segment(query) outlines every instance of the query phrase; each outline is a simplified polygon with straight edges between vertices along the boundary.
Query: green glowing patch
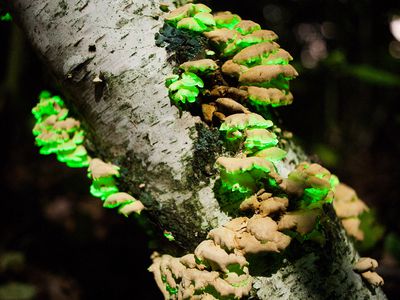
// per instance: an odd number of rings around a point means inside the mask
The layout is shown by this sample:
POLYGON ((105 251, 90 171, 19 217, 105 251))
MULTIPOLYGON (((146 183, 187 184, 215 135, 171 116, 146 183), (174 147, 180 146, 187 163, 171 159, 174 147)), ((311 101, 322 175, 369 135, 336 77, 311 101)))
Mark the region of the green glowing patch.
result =
POLYGON ((199 13, 198 13, 193 17, 197 22, 209 27, 212 27, 216 25, 216 23, 212 15, 212 14, 205 12, 201 12, 199 13))
POLYGON ((223 28, 234 29, 234 28, 241 20, 241 18, 237 15, 226 12, 224 13, 217 13, 214 17, 216 23, 216 27, 220 29, 221 28, 223 28))
POLYGON ((250 21, 242 21, 238 23, 234 28, 236 30, 241 34, 244 35, 250 34, 257 30, 261 30, 261 26, 258 24, 254 22, 250 21))
POLYGON ((259 157, 231 158, 233 157, 221 157, 217 159, 216 164, 220 171, 220 175, 223 186, 234 191, 238 191, 242 193, 255 192, 262 184, 266 184, 271 177, 271 173, 275 172, 274 167, 271 162, 263 158, 259 157))
POLYGON ((256 128, 264 129, 269 128, 273 126, 273 121, 264 119, 262 116, 254 113, 247 114, 243 113, 241 114, 234 114, 227 117, 220 127, 220 131, 226 131, 229 133, 239 130, 243 130, 247 129, 256 128))
POLYGON ((111 176, 109 177, 104 177, 93 181, 91 186, 90 187, 90 193, 95 197, 100 198, 104 200, 111 195, 118 192, 119 191, 114 178, 111 176))
POLYGON ((166 84, 169 90, 169 95, 171 100, 175 102, 176 104, 181 103, 192 103, 196 101, 200 91, 199 88, 204 88, 204 83, 200 77, 195 74, 191 72, 184 72, 177 80, 176 76, 172 77, 168 77, 166 84))
POLYGON ((0 17, 0 21, 12 21, 12 17, 10 13, 8 11, 7 13, 1 16, 0 17))
POLYGON ((174 241, 175 239, 171 232, 164 230, 163 234, 165 238, 166 238, 170 241, 174 241))
POLYGON ((286 151, 277 147, 270 147, 272 148, 267 148, 255 153, 255 156, 259 157, 263 157, 267 159, 272 162, 277 162, 285 158, 287 153, 286 151))
POLYGON ((250 151, 255 150, 253 149, 259 150, 277 145, 278 143, 278 139, 276 135, 276 134, 265 129, 248 129, 245 133, 246 138, 244 144, 246 150, 250 151))
POLYGON ((184 29, 196 32, 203 32, 207 30, 207 26, 201 22, 191 17, 187 17, 189 18, 184 18, 177 23, 177 28, 180 29, 184 29))

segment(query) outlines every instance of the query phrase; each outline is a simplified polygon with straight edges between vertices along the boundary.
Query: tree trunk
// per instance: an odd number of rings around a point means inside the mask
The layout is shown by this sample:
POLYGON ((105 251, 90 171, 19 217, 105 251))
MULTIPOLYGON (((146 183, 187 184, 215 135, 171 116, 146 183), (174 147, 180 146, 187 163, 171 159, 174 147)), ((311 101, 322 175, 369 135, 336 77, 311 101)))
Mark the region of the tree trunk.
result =
MULTIPOLYGON (((171 231, 178 245, 175 251, 181 254, 191 251, 206 237, 208 231, 225 223, 230 217, 220 207, 213 190, 217 175, 213 167, 215 160, 224 150, 219 140, 218 129, 210 129, 200 118, 179 110, 171 104, 164 81, 176 65, 171 55, 180 58, 181 52, 171 53, 156 44, 156 35, 164 24, 158 0, 44 0, 40 1, 22 0, 13 0, 11 4, 13 14, 47 67, 54 76, 64 96, 86 128, 91 144, 86 146, 104 160, 120 166, 122 171, 121 182, 125 190, 141 200, 147 209, 145 214, 163 230, 171 231), (92 81, 98 74, 104 82, 98 85, 92 81)), ((370 289, 352 269, 357 253, 341 227, 330 204, 324 209, 329 217, 325 223, 329 238, 324 248, 298 249, 286 257, 263 257, 263 265, 249 270, 255 278, 252 295, 257 299, 386 299, 380 289, 370 289)), ((293 162, 284 168, 293 169, 296 163, 304 158, 302 152, 292 145, 293 162)), ((194 38, 190 47, 191 51, 203 51, 201 41, 194 38)))

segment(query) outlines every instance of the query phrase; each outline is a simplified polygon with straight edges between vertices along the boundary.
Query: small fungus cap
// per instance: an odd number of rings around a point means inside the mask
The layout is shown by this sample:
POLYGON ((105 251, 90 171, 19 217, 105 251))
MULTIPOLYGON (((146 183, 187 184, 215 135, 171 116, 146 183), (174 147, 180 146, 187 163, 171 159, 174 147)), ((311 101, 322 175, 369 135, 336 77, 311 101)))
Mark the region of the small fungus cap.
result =
POLYGON ((247 114, 241 113, 239 114, 234 114, 229 116, 225 119, 224 123, 221 124, 220 129, 222 131, 228 131, 243 130, 247 128, 268 128, 273 126, 273 122, 270 120, 266 120, 260 115, 253 113, 247 114))
POLYGON ((239 82, 243 84, 251 84, 262 85, 263 83, 267 83, 273 79, 277 78, 279 75, 283 75, 283 76, 291 79, 298 75, 297 71, 290 65, 262 65, 260 66, 256 66, 251 68, 245 72, 241 74, 239 78, 239 82))

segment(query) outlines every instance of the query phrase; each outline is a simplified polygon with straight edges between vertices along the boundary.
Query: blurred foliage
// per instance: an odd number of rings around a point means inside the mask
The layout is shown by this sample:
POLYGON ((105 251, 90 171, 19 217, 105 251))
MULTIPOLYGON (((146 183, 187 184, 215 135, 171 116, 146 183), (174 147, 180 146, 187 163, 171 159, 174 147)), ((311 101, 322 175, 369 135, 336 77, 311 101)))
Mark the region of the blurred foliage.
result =
POLYGON ((35 296, 37 292, 35 287, 33 285, 24 283, 12 282, 13 283, 3 284, 5 285, 0 285, 0 300, 29 300, 34 299, 35 296))
POLYGON ((400 235, 394 232, 390 232, 390 233, 386 235, 384 245, 384 249, 390 254, 400 263, 400 235))
POLYGON ((383 237, 385 230, 384 226, 378 223, 375 210, 370 208, 370 210, 364 213, 359 217, 361 221, 360 228, 364 234, 364 240, 356 242, 356 247, 361 253, 365 253, 367 251, 372 249, 383 237))

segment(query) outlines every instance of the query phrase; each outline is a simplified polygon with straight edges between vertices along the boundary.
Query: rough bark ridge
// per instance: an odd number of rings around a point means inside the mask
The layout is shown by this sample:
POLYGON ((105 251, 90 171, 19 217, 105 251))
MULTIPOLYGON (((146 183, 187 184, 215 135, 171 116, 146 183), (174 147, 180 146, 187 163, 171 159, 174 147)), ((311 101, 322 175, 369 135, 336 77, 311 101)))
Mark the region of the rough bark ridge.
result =
MULTIPOLYGON (((206 170, 212 169, 212 165, 202 164, 199 171, 198 163, 210 149, 220 151, 215 145, 218 135, 203 127, 201 120, 184 111, 181 116, 176 107, 171 106, 164 83, 166 76, 171 73, 174 66, 165 48, 156 46, 155 36, 163 26, 158 0, 68 0, 50 1, 13 0, 11 4, 15 15, 33 45, 60 85, 63 93, 86 127, 95 152, 105 160, 120 166, 123 170, 122 181, 126 189, 142 201, 148 209, 147 214, 164 229, 171 231, 184 251, 190 251, 202 240, 210 229, 221 225, 230 218, 220 208, 213 191, 214 180, 201 175, 206 170), (103 79, 102 83, 94 84, 93 79, 98 75, 103 79)), ((256 276, 253 293, 255 299, 361 299, 385 299, 381 290, 369 289, 352 270, 357 254, 332 213, 331 208, 326 208, 330 217, 326 223, 330 239, 324 249, 302 249, 276 261, 269 257, 263 258, 262 265, 249 271, 256 276)), ((214 153, 208 156, 211 162, 220 153, 214 153)), ((194 41, 191 50, 202 46, 194 41)))

